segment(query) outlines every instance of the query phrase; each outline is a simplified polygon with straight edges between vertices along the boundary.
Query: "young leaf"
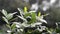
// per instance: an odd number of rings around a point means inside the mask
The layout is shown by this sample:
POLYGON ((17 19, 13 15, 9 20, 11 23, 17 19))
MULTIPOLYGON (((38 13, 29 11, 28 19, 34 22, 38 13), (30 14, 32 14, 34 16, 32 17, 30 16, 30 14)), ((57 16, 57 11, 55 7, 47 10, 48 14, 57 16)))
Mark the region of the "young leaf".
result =
POLYGON ((31 18, 32 22, 34 22, 36 21, 36 14, 34 13, 33 12, 31 16, 32 20, 31 18))
POLYGON ((26 14, 27 11, 27 7, 24 7, 24 11, 26 14))
POLYGON ((38 16, 41 16, 41 13, 39 11, 38 16))
POLYGON ((29 13, 25 13, 24 17, 27 18, 25 17, 32 15, 29 13))
POLYGON ((31 21, 29 22, 30 24, 35 22, 36 20, 36 15, 33 11, 31 14, 31 21))
POLYGON ((0 30, 0 34, 7 34, 2 30, 0 30))

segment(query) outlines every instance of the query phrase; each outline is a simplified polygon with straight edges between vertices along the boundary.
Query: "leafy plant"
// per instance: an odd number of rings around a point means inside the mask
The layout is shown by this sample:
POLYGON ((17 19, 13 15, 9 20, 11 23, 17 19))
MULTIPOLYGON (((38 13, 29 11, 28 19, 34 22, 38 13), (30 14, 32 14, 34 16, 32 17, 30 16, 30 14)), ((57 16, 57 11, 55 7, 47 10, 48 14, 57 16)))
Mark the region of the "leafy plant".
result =
POLYGON ((43 19, 43 18, 48 15, 50 14, 41 15, 41 11, 40 13, 39 11, 37 16, 36 11, 26 11, 28 10, 27 7, 24 7, 24 10, 20 9, 22 8, 16 8, 18 9, 20 14, 15 16, 23 20, 22 24, 21 22, 14 22, 16 21, 13 22, 9 21, 13 19, 13 15, 17 13, 18 12, 11 13, 7 13, 7 11, 3 9, 2 10, 2 14, 5 16, 2 16, 3 20, 7 23, 6 26, 8 29, 6 30, 8 33, 9 34, 40 34, 45 33, 42 31, 46 31, 44 32, 51 34, 56 33, 60 33, 59 31, 60 31, 58 27, 58 25, 56 29, 51 29, 53 28, 49 29, 47 28, 49 27, 43 26, 42 27, 42 23, 46 23, 47 25, 47 21, 43 19), (12 24, 11 25, 11 23, 12 23, 12 24))

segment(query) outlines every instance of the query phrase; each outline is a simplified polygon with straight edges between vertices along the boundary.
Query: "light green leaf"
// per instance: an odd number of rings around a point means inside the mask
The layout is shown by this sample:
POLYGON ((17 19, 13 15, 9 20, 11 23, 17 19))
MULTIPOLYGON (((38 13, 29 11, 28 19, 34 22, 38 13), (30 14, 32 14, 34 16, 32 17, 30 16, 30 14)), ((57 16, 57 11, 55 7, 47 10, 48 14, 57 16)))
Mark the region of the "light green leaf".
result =
POLYGON ((41 16, 41 12, 39 12, 38 14, 39 18, 41 16))
POLYGON ((24 8, 24 13, 27 13, 27 9, 28 10, 26 6, 24 8))
POLYGON ((4 21, 8 24, 9 24, 8 20, 4 17, 2 17, 4 21))
POLYGON ((9 20, 13 18, 13 17, 12 13, 10 13, 5 17, 9 20))
POLYGON ((16 24, 12 24, 11 27, 12 30, 14 30, 16 26, 16 24))
POLYGON ((21 16, 22 16, 22 18, 24 13, 22 9, 18 8, 17 8, 21 16))
POLYGON ((7 11, 3 9, 2 8, 2 12, 5 17, 7 16, 7 11))
POLYGON ((30 24, 35 22, 36 20, 36 16, 35 12, 32 12, 31 15, 31 21, 28 23, 30 24))
POLYGON ((5 25, 9 28, 11 28, 9 24, 7 24, 5 25))
POLYGON ((26 17, 31 15, 31 13, 25 13, 24 17, 26 18, 26 17))
POLYGON ((14 14, 18 13, 16 12, 12 13, 10 13, 5 17, 9 20, 12 19, 14 14))

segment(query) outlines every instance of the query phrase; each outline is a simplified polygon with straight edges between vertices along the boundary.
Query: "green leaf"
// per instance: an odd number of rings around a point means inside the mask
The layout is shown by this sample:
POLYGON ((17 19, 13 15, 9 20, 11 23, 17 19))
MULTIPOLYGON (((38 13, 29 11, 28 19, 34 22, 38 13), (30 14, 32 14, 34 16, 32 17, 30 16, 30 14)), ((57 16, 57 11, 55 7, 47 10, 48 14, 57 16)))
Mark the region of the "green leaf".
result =
POLYGON ((13 18, 13 14, 11 13, 10 13, 5 17, 9 20, 13 18))
POLYGON ((48 16, 49 14, 50 13, 43 15, 44 16, 48 16))
POLYGON ((30 20, 29 24, 36 22, 36 16, 35 12, 32 12, 31 15, 31 22, 30 20))
POLYGON ((60 28, 57 28, 56 31, 58 33, 60 33, 60 28))
POLYGON ((8 24, 9 24, 8 20, 4 17, 2 17, 4 21, 8 24))
POLYGON ((12 30, 14 30, 16 26, 16 24, 12 24, 11 27, 12 30))
POLYGON ((6 10, 2 9, 2 12, 5 17, 6 17, 8 13, 7 12, 6 10))
POLYGON ((28 32, 28 33, 32 33, 34 30, 29 29, 28 32))
POLYGON ((14 14, 18 13, 16 12, 12 13, 10 13, 5 17, 9 20, 12 19, 14 14))
POLYGON ((27 18, 25 17, 32 15, 29 13, 25 13, 24 17, 27 18))
POLYGON ((21 16, 23 16, 23 12, 24 13, 22 9, 18 8, 17 8, 21 16))
POLYGON ((30 34, 42 34, 40 31, 36 30, 35 31, 30 34))
POLYGON ((11 28, 9 24, 7 24, 5 25, 9 28, 11 28))
POLYGON ((41 12, 40 13, 39 11, 38 16, 41 16, 41 12))
POLYGON ((32 13, 25 13, 24 17, 27 18, 25 17, 31 16, 31 22, 30 20, 28 24, 34 23, 36 20, 36 13, 34 12, 30 12, 32 13))

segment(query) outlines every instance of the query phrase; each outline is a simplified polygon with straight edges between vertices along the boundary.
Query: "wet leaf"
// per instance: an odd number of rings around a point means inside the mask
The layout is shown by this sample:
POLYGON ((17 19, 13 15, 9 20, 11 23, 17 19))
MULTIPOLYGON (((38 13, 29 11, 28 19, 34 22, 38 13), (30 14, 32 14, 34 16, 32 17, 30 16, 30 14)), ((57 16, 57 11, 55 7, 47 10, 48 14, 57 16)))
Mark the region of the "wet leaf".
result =
POLYGON ((18 13, 16 12, 12 13, 10 13, 5 17, 9 20, 12 19, 14 14, 18 13))
POLYGON ((8 13, 7 12, 6 10, 2 9, 2 12, 5 17, 6 17, 8 13))
POLYGON ((17 8, 21 16, 22 16, 22 18, 24 13, 22 9, 18 8, 17 8))
POLYGON ((8 20, 4 17, 2 17, 4 21, 8 24, 9 24, 8 20))
POLYGON ((10 13, 5 17, 9 20, 13 18, 13 17, 12 13, 10 13))

